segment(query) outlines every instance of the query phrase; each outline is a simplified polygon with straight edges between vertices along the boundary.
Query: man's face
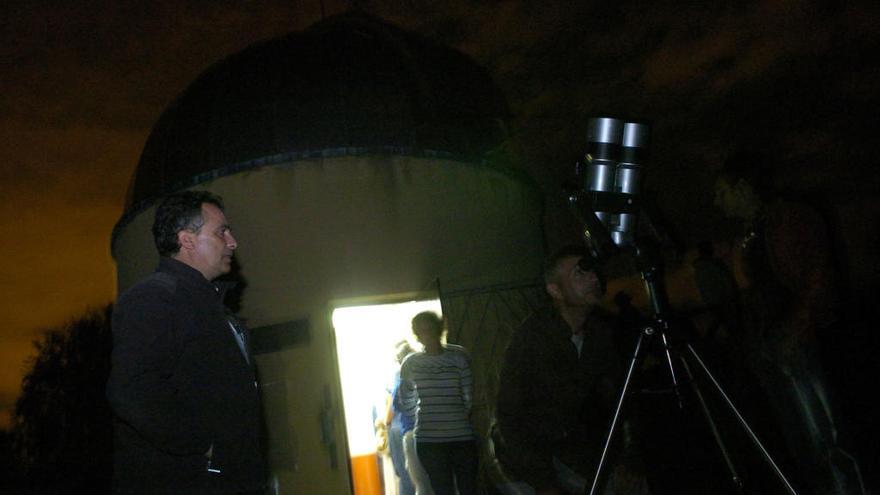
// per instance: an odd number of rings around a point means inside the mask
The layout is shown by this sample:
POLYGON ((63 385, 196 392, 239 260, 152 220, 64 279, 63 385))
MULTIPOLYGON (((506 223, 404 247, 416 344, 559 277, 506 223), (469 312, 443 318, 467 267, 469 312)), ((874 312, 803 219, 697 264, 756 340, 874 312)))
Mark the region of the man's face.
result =
POLYGON ((582 257, 573 256, 562 259, 557 270, 556 280, 547 285, 552 298, 565 307, 588 307, 596 305, 600 302, 602 295, 601 283, 595 271, 585 271, 577 264, 582 257))
POLYGON ((237 246, 237 242, 233 236, 224 214, 217 206, 205 202, 202 206, 202 215, 204 223, 198 232, 181 231, 181 235, 188 237, 188 242, 185 246, 181 238, 181 250, 187 249, 188 259, 191 265, 202 273, 207 280, 212 280, 230 271, 233 253, 237 246))

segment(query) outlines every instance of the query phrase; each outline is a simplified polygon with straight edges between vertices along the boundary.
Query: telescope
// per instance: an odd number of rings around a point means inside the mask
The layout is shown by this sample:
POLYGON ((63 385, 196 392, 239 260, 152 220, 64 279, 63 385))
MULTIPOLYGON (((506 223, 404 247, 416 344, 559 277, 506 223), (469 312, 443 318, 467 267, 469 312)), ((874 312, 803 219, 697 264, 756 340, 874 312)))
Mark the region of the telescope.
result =
MULTIPOLYGON (((644 203, 640 198, 643 168, 643 163, 647 155, 649 128, 646 124, 607 117, 589 119, 587 134, 587 151, 582 162, 577 165, 578 188, 569 192, 568 199, 575 215, 583 226, 582 237, 593 258, 601 264, 610 257, 623 251, 635 251, 637 261, 641 264, 654 265, 658 274, 660 265, 653 260, 654 246, 648 239, 639 239, 639 219, 646 216, 644 212, 644 203)), ((662 288, 657 287, 657 294, 662 293, 662 288)))
POLYGON ((609 234, 614 245, 620 248, 634 247, 639 205, 638 196, 641 184, 641 165, 647 144, 648 136, 648 127, 644 124, 609 118, 594 118, 589 121, 587 134, 588 152, 585 157, 584 190, 592 193, 594 214, 609 234))
MULTIPOLYGON (((576 172, 579 178, 580 188, 568 195, 576 216, 584 227, 583 238, 593 258, 601 264, 610 257, 623 251, 632 251, 644 279, 654 314, 667 315, 668 305, 663 279, 663 266, 658 257, 657 243, 660 239, 651 239, 638 236, 639 218, 646 217, 640 195, 643 162, 647 155, 649 128, 646 124, 607 117, 593 118, 588 121, 587 140, 588 146, 584 161, 578 164, 576 172)), ((586 264, 592 260, 582 260, 586 264)))

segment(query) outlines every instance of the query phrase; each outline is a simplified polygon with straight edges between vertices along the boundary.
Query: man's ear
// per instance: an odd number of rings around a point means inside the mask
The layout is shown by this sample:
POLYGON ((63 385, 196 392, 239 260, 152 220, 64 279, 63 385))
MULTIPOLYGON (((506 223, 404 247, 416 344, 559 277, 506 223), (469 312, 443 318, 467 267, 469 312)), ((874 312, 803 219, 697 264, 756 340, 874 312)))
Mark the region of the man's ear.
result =
POLYGON ((554 282, 550 282, 545 285, 545 289, 550 296, 555 300, 562 299, 561 291, 558 285, 554 282))
POLYGON ((177 234, 177 238, 181 250, 190 250, 194 249, 195 245, 195 234, 185 229, 181 229, 177 234))

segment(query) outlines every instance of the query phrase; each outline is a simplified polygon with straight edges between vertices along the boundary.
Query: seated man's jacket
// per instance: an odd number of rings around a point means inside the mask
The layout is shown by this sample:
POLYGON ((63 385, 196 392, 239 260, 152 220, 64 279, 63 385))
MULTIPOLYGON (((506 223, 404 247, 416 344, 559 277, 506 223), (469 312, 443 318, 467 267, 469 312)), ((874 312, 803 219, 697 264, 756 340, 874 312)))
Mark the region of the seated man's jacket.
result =
POLYGON ((546 308, 530 316, 512 335, 502 366, 496 414, 497 424, 496 453, 507 474, 538 489, 556 486, 556 474, 553 465, 554 457, 588 479, 594 475, 613 409, 621 367, 612 339, 612 324, 595 314, 589 316, 584 326, 584 338, 580 356, 572 339, 572 330, 553 308, 546 308))

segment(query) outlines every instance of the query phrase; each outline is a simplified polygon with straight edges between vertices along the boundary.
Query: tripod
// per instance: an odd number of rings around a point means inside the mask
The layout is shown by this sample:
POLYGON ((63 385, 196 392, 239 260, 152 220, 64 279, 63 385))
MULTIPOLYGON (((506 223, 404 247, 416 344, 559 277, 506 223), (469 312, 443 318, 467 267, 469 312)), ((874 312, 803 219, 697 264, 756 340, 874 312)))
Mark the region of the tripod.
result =
POLYGON ((697 399, 703 416, 709 426, 713 439, 723 458, 731 480, 738 493, 742 493, 743 482, 731 458, 727 448, 688 363, 689 358, 702 371, 741 426, 789 494, 798 495, 792 485, 748 423, 734 404, 691 343, 684 343, 684 354, 672 349, 668 335, 670 328, 668 299, 662 284, 662 270, 659 264, 651 261, 645 251, 637 248, 636 257, 641 267, 641 272, 651 303, 653 313, 652 322, 641 331, 637 340, 617 402, 589 494, 596 494, 607 458, 610 446, 620 419, 622 410, 636 371, 640 369, 651 341, 659 337, 661 341, 674 390, 678 399, 679 407, 683 409, 684 405, 680 390, 680 382, 676 373, 675 360, 679 361, 697 399))

